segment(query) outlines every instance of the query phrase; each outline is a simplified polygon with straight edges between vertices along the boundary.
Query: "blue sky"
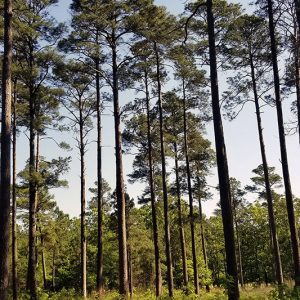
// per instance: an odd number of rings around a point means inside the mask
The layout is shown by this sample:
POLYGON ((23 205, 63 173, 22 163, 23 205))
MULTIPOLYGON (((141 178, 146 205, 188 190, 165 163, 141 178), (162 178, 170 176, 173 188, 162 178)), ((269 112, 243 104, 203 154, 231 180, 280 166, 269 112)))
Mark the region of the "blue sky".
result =
MULTIPOLYGON (((242 182, 243 185, 250 183, 251 171, 261 163, 257 133, 257 128, 254 108, 253 103, 249 103, 244 109, 236 120, 232 122, 224 121, 224 130, 228 157, 230 176, 235 177, 242 182)), ((60 189, 52 191, 59 206, 63 210, 73 216, 79 215, 80 209, 80 168, 78 152, 75 148, 72 152, 68 153, 62 150, 57 149, 57 145, 50 141, 45 140, 41 142, 41 154, 49 159, 68 155, 72 155, 71 171, 65 176, 69 183, 69 189, 60 189)), ((276 112, 274 108, 264 108, 262 117, 268 161, 270 166, 275 166, 278 173, 281 174, 279 143, 277 128, 276 112)), ((113 188, 115 183, 115 173, 114 168, 115 162, 113 144, 114 144, 112 115, 108 116, 103 116, 103 143, 105 147, 103 149, 103 175, 113 188)), ((297 196, 300 196, 299 173, 299 147, 297 135, 287 137, 287 144, 293 193, 297 196)), ((93 131, 90 136, 90 141, 89 150, 86 155, 87 163, 87 187, 92 187, 96 177, 96 146, 93 141, 96 137, 93 131)), ((18 159, 19 167, 22 168, 28 156, 28 142, 26 137, 21 133, 18 143, 18 159)), ((68 14, 69 0, 61 0, 59 4, 52 10, 53 15, 60 21, 68 20, 68 14)), ((184 0, 160 0, 155 3, 167 6, 170 12, 176 14, 182 12, 184 0)), ((127 186, 128 193, 135 198, 139 195, 143 186, 137 182, 133 185, 127 184, 127 180, 125 177, 125 182, 127 186)), ((204 205, 204 212, 209 215, 213 212, 219 195, 215 194, 213 199, 208 201, 204 205)), ((74 147, 73 133, 54 134, 57 141, 65 141, 69 143, 74 147)), ((132 155, 123 155, 125 175, 131 171, 132 155)), ((283 103, 285 115, 284 116, 286 122, 290 121, 292 117, 289 111, 290 101, 288 100, 283 103)), ((207 124, 207 136, 211 141, 214 146, 214 140, 212 124, 207 124)), ((120 99, 122 105, 131 99, 129 93, 122 93, 120 99)), ((210 185, 217 185, 216 169, 208 180, 210 185)), ((225 87, 224 76, 220 76, 220 89, 225 87)), ((254 199, 254 196, 249 195, 249 200, 254 199)), ((87 192, 87 199, 91 197, 87 192)), ((247 1, 239 1, 243 4, 247 1)))

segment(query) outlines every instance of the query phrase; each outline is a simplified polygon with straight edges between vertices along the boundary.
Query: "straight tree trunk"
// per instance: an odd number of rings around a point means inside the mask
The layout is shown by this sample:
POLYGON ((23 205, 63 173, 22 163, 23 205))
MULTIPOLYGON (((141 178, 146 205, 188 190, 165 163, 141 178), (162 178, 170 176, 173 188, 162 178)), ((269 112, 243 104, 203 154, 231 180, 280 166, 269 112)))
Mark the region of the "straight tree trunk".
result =
POLYGON ((250 58, 251 72, 253 91, 256 111, 257 123, 259 136, 259 140, 264 174, 264 178, 266 190, 266 194, 268 209, 269 222, 271 231, 272 239, 273 253, 276 272, 276 279, 278 284, 282 286, 283 280, 282 268, 277 232, 273 204, 273 200, 270 182, 269 177, 269 173, 264 141, 262 124, 261 119, 261 115, 257 90, 255 69, 252 57, 250 53, 250 58))
POLYGON ((33 91, 33 87, 31 85, 30 89, 30 98, 29 102, 30 110, 30 123, 29 146, 29 150, 30 154, 29 161, 29 216, 29 247, 28 266, 27 283, 30 294, 31 300, 37 300, 36 287, 36 226, 37 194, 37 190, 36 183, 34 178, 34 174, 36 169, 36 161, 35 152, 36 146, 35 142, 36 136, 36 131, 34 127, 35 119, 35 103, 33 91))
POLYGON ((167 281, 169 296, 173 298, 174 288, 173 278, 172 261, 170 239, 169 214, 168 211, 169 210, 168 201, 167 178, 166 170, 165 147, 164 143, 163 118, 162 98, 161 91, 160 65, 160 60, 156 42, 154 44, 154 49, 156 60, 156 66, 157 70, 156 71, 158 102, 159 115, 160 137, 161 154, 162 176, 163 193, 164 213, 164 220, 165 242, 166 257, 167 273, 167 281))
POLYGON ((240 239, 239 228, 237 218, 236 203, 234 200, 234 195, 232 195, 233 208, 233 212, 235 227, 236 234, 237 250, 238 262, 240 277, 240 282, 242 288, 244 285, 243 267, 242 262, 241 243, 240 239))
POLYGON ((160 254, 158 242, 159 239, 158 234, 157 216, 156 209, 155 191, 153 175, 153 169, 152 146, 151 130, 150 115, 150 100, 148 86, 148 75, 149 74, 145 73, 145 80, 146 98, 147 120, 147 130, 148 152, 149 174, 149 182, 151 202, 152 223, 153 231, 154 252, 155 256, 155 277, 156 297, 160 297, 162 293, 162 282, 160 262, 160 254))
POLYGON ((225 243, 226 258, 228 282, 228 300, 234 300, 239 299, 238 275, 235 251, 235 245, 234 230, 231 200, 229 176, 227 158, 224 137, 219 101, 218 78, 215 43, 214 21, 214 17, 212 9, 212 0, 207 0, 207 17, 208 27, 209 45, 210 67, 211 90, 212 98, 213 121, 214 123, 215 138, 217 161, 218 172, 220 192, 220 197, 225 243))
POLYGON ((198 296, 199 292, 199 285, 198 270, 197 255, 195 237, 195 233, 194 212, 193 199, 191 179, 191 175, 189 159, 188 146, 187 129, 188 131, 187 125, 186 102, 185 81, 183 77, 183 109, 184 131, 184 149, 186 165, 186 170, 188 187, 189 203, 189 215, 191 232, 192 250, 193 265, 194 277, 194 284, 195 292, 198 296))
POLYGON ((268 0, 268 5, 269 25, 271 44, 271 49, 273 69, 274 81, 275 95, 279 135, 281 155, 282 168, 284 181, 286 201, 288 216, 291 238, 292 247, 293 251, 294 271, 295 275, 295 286, 300 288, 300 263, 299 240, 295 220, 295 215, 294 211, 293 198, 290 181, 289 169, 288 162, 284 127, 282 107, 281 101, 280 88, 280 83, 278 67, 277 56, 277 47, 276 43, 274 26, 273 7, 273 0, 268 0))
POLYGON ((128 275, 129 287, 129 291, 130 299, 132 299, 133 293, 133 281, 132 266, 132 262, 131 249, 129 244, 127 248, 128 250, 128 255, 127 253, 128 259, 128 275))
POLYGON ((123 173, 122 152, 122 139, 120 119, 119 94, 119 83, 118 74, 117 55, 115 35, 112 33, 112 55, 113 87, 113 99, 114 113, 115 135, 116 176, 116 192, 117 200, 118 222, 118 231, 119 253, 119 290, 120 294, 127 295, 129 287, 128 284, 128 269, 127 248, 126 225, 126 208, 125 197, 123 173))
POLYGON ((1 171, 0 178, 1 182, 0 197, 0 299, 6 300, 8 296, 9 264, 8 265, 9 257, 10 231, 10 196, 11 174, 11 96, 11 80, 12 58, 12 0, 4 0, 4 53, 2 75, 2 111, 1 134, 1 171))
POLYGON ((55 264, 55 247, 53 248, 52 259, 52 289, 54 292, 56 287, 55 280, 55 275, 56 277, 55 272, 56 267, 55 264))
POLYGON ((300 31, 300 0, 294 0, 295 2, 296 13, 298 28, 299 33, 300 31))
POLYGON ((97 118, 97 189, 97 193, 98 223, 98 235, 97 246, 98 250, 97 255, 97 281, 96 285, 97 291, 101 297, 103 293, 103 203, 102 178, 102 138, 101 133, 102 129, 101 120, 101 110, 100 87, 100 71, 99 58, 97 58, 96 63, 96 84, 97 118))
POLYGON ((87 296, 86 277, 87 277, 86 270, 86 263, 87 265, 86 256, 87 247, 86 236, 86 199, 85 190, 86 186, 85 179, 85 152, 84 129, 84 124, 82 108, 82 102, 80 97, 79 106, 79 115, 80 113, 79 120, 80 138, 79 142, 80 158, 80 162, 81 166, 80 168, 81 176, 80 174, 81 186, 81 282, 82 294, 85 300, 87 296))
MULTIPOLYGON (((205 233, 203 223, 203 219, 202 204, 200 190, 200 181, 199 177, 197 177, 197 181, 199 186, 198 197, 199 212, 200 230, 201 241, 202 251, 204 262, 207 269, 208 269, 208 261, 207 254, 205 237, 205 233)), ((206 289, 209 293, 210 289, 210 288, 208 284, 206 285, 206 289)))
POLYGON ((13 169, 12 174, 12 227, 12 282, 13 296, 13 300, 17 300, 18 296, 18 281, 17 264, 18 260, 17 237, 17 210, 16 187, 16 160, 17 138, 17 123, 16 116, 17 118, 16 109, 17 97, 16 90, 16 86, 17 82, 15 79, 14 83, 13 110, 13 124, 12 133, 13 137, 12 148, 12 155, 13 159, 12 166, 13 169))
POLYGON ((41 228, 39 227, 40 236, 41 248, 41 254, 42 264, 43 280, 44 289, 46 290, 47 288, 47 279, 46 262, 45 256, 44 241, 44 237, 41 228))
POLYGON ((187 288, 188 284, 188 278, 186 258, 186 247, 184 229, 182 217, 181 195, 180 188, 179 176, 178 157, 177 142, 174 143, 175 160, 175 164, 176 184, 177 201, 178 211, 178 221, 180 237, 181 253, 182 259, 183 273, 183 277, 184 287, 187 288))
POLYGON ((298 122, 298 126, 299 144, 300 142, 300 28, 299 30, 297 26, 295 26, 295 54, 294 52, 295 58, 295 77, 296 83, 295 81, 296 91, 297 111, 298 122))

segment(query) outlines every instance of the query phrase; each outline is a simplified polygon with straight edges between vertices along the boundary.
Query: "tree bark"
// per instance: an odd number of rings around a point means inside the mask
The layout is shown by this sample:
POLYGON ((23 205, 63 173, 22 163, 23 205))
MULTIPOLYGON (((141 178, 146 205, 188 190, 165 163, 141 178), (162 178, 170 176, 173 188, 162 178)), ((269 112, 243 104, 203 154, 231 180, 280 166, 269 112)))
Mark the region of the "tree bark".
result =
POLYGON ((295 77, 296 83, 295 81, 296 91, 296 96, 297 108, 298 126, 299 144, 300 142, 300 28, 299 30, 297 26, 295 26, 295 49, 294 53, 295 57, 295 77))
POLYGON ((166 170, 165 147, 164 142, 163 121, 163 117, 162 100, 161 89, 160 66, 160 60, 156 42, 154 44, 154 49, 156 61, 156 73, 157 85, 158 103, 159 115, 160 137, 161 156, 162 176, 163 193, 164 213, 164 220, 165 242, 166 259, 167 271, 167 280, 169 296, 173 298, 174 288, 173 278, 172 261, 170 241, 170 232, 168 210, 169 210, 168 201, 168 194, 166 178, 166 170))
POLYGON ((102 137, 101 110, 100 87, 100 73, 99 57, 96 60, 96 84, 97 118, 97 203, 98 213, 97 217, 98 225, 98 235, 97 246, 98 250, 97 255, 97 280, 96 285, 97 291, 101 297, 103 293, 103 282, 104 284, 103 277, 103 206, 102 175, 102 137))
POLYGON ((211 89, 212 99, 213 120, 214 124, 215 138, 216 151, 220 193, 220 197, 225 244, 226 257, 228 282, 228 296, 229 300, 234 300, 239 299, 238 276, 235 250, 234 228, 232 212, 231 201, 230 187, 228 167, 225 143, 219 101, 218 78, 215 43, 214 21, 214 17, 212 9, 212 0, 207 0, 207 18, 208 26, 209 46, 210 68, 211 89))
POLYGON ((294 0, 295 2, 296 14, 297 20, 298 30, 300 33, 300 0, 294 0))
POLYGON ((17 118, 16 109, 17 97, 16 90, 16 86, 17 82, 15 79, 14 83, 13 102, 13 124, 12 133, 13 137, 12 148, 12 155, 13 159, 12 166, 13 169, 12 174, 12 228, 12 282, 13 296, 13 300, 17 300, 18 296, 18 279, 17 264, 18 260, 17 237, 17 210, 16 187, 16 160, 17 138, 17 123, 16 116, 17 118))
POLYGON ((9 266, 8 262, 9 258, 10 228, 10 196, 11 174, 11 96, 11 90, 12 48, 12 0, 4 0, 4 51, 2 77, 2 111, 1 134, 1 173, 0 178, 1 182, 0 197, 0 299, 6 300, 8 296, 9 266))
POLYGON ((128 259, 128 275, 129 287, 129 291, 130 299, 132 299, 133 293, 133 281, 132 266, 132 262, 131 249, 129 244, 127 248, 128 250, 128 255, 127 253, 128 259))
POLYGON ((188 284, 188 275, 187 271, 186 254, 186 247, 184 229, 182 217, 181 195, 180 188, 179 176, 178 157, 177 142, 174 143, 175 161, 175 165, 176 185, 177 200, 178 214, 178 221, 180 237, 181 253, 182 258, 183 276, 184 287, 187 288, 188 284))
POLYGON ((235 226, 236 236, 237 248, 238 264, 239 268, 240 280, 241 287, 245 286, 244 285, 243 267, 242 262, 241 244, 239 231, 237 218, 236 203, 234 199, 234 195, 232 195, 233 209, 233 213, 235 226))
POLYGON ((152 146, 151 130, 150 115, 150 100, 148 86, 148 75, 149 74, 145 73, 145 81, 146 99, 147 121, 147 130, 148 152, 149 174, 149 182, 151 202, 152 223, 153 231, 154 252, 155 256, 155 277, 156 297, 160 297, 162 293, 162 282, 160 262, 159 240, 158 233, 157 217, 156 208, 155 191, 153 175, 153 169, 152 146))
MULTIPOLYGON (((200 181, 199 177, 197 177, 198 187, 199 185, 198 198, 199 212, 200 230, 201 241, 202 251, 204 262, 207 269, 208 269, 208 261, 207 254, 205 237, 205 233, 203 223, 203 219, 202 204, 200 192, 200 181)), ((209 293, 210 289, 210 288, 208 284, 206 285, 206 289, 209 293)))
POLYGON ((289 170, 285 137, 284 125, 280 91, 280 83, 278 67, 277 56, 277 49, 274 26, 273 7, 273 0, 268 0, 269 32, 270 30, 271 48, 274 81, 275 95, 279 134, 281 157, 283 175, 284 181, 286 201, 288 216, 291 238, 292 247, 293 251, 294 271, 295 275, 295 286, 300 288, 300 261, 299 240, 295 221, 295 217, 293 201, 293 197, 291 188, 289 170))
POLYGON ((46 290, 47 288, 47 279, 46 262, 45 256, 44 241, 44 237, 41 228, 39 227, 40 236, 41 248, 41 254, 42 264, 43 280, 44 289, 46 290))
POLYGON ((80 174, 81 186, 81 282, 82 294, 85 300, 87 296, 86 277, 86 253, 87 249, 86 234, 86 204, 85 185, 86 187, 85 178, 85 151, 84 130, 84 126, 82 100, 80 96, 79 103, 79 120, 80 138, 79 142, 80 158, 80 162, 81 166, 80 168, 81 176, 80 174))
MULTIPOLYGON (((27 286, 30 291, 31 300, 37 300, 36 287, 36 226, 37 194, 37 189, 35 180, 34 176, 36 169, 36 156, 35 150, 36 146, 35 141, 36 137, 35 120, 35 102, 33 90, 33 86, 30 86, 29 91, 30 100, 29 98, 30 122, 29 145, 30 158, 29 159, 29 217, 29 246, 28 265, 27 282, 27 286)), ((30 63, 32 64, 33 59, 30 63)))
POLYGON ((55 282, 55 268, 56 270, 55 263, 55 248, 53 248, 52 259, 52 289, 54 292, 56 287, 55 282))
POLYGON ((117 200, 118 222, 118 231, 119 253, 119 293, 127 295, 129 287, 128 284, 128 269, 127 248, 126 225, 126 208, 124 187, 122 155, 122 138, 120 122, 121 122, 120 118, 119 95, 119 86, 117 58, 116 41, 113 33, 112 40, 112 55, 113 87, 113 99, 114 113, 115 135, 115 143, 116 165, 116 192, 117 200))
POLYGON ((189 159, 188 146, 187 130, 189 129, 187 127, 186 100, 185 81, 183 77, 183 85, 182 83, 183 91, 183 109, 184 131, 184 149, 186 165, 186 170, 188 187, 189 203, 189 216, 191 232, 192 250, 193 263, 194 279, 194 284, 195 292, 198 296, 199 292, 199 285, 198 270, 197 255, 195 237, 195 233, 194 212, 193 199, 191 179, 191 175, 189 159))
POLYGON ((257 90, 255 69, 252 56, 250 53, 250 60, 252 83, 256 112, 258 131, 259 135, 259 139, 261 154, 264 173, 264 178, 266 190, 266 197, 267 201, 269 222, 272 236, 272 240, 273 252, 274 259, 276 272, 276 280, 280 286, 283 282, 282 266, 281 262, 279 246, 275 218, 274 213, 272 192, 269 177, 269 173, 264 141, 262 124, 261 119, 261 115, 257 90))

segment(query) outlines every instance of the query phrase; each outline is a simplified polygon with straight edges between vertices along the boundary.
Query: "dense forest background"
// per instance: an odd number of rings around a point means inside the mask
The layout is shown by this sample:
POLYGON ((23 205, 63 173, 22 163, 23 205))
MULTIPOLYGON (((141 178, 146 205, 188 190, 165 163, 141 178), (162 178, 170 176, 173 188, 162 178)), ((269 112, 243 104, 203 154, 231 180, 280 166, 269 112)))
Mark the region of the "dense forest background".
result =
POLYGON ((167 8, 149 0, 121 0, 105 1, 73 0, 68 11, 70 22, 57 22, 54 7, 58 0, 3 0, 1 6, 2 87, 0 225, 0 299, 115 299, 131 297, 138 299, 166 298, 243 299, 298 299, 300 283, 299 219, 300 211, 299 186, 294 184, 298 176, 289 170, 297 168, 296 149, 290 155, 287 140, 299 138, 300 106, 300 0, 258 0, 245 12, 240 4, 222 0, 186 1, 179 15, 172 15, 167 8), (251 114, 255 116, 255 122, 243 131, 256 137, 256 144, 249 144, 247 153, 239 144, 243 140, 238 134, 232 142, 223 131, 223 121, 239 124, 251 114), (244 186, 245 174, 240 178, 231 177, 230 161, 235 159, 227 148, 229 159, 228 163, 225 143, 236 145, 241 170, 259 154, 259 160, 244 186), (65 194, 70 206, 80 205, 80 216, 76 216, 74 207, 62 210, 56 201, 63 203, 65 194), (68 179, 80 177, 79 184, 68 189, 68 179), (205 214, 204 206, 212 201, 214 209, 205 214), (263 129, 272 122, 272 133, 263 129), (270 143, 270 134, 276 137, 277 143, 270 143))

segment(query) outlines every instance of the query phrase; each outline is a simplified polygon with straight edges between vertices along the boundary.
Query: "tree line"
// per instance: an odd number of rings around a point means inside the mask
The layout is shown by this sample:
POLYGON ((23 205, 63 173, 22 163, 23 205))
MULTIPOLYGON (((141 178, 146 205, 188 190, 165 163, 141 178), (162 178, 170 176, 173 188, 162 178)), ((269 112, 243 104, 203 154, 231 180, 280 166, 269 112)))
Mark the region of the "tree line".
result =
POLYGON ((38 299, 38 287, 42 281, 45 290, 79 287, 83 297, 87 298, 87 290, 95 289, 101 297, 107 288, 118 288, 121 295, 132 294, 134 286, 154 286, 156 297, 162 296, 162 287, 166 284, 169 296, 173 297, 175 287, 198 294, 201 286, 221 285, 223 280, 230 299, 239 299, 239 286, 249 282, 276 282, 280 289, 286 277, 294 280, 296 291, 300 284, 299 240, 296 219, 298 201, 292 194, 286 145, 286 131, 283 116, 282 99, 293 98, 291 109, 296 119, 294 129, 298 130, 300 115, 299 34, 300 24, 299 1, 258 0, 254 14, 245 14, 240 5, 221 0, 193 1, 186 3, 184 12, 176 17, 150 0, 102 1, 73 0, 70 7, 71 21, 69 25, 57 22, 49 11, 57 0, 19 1, 4 0, 3 7, 2 119, 1 124, 0 279, 0 299, 7 299, 10 286, 15 300, 22 285, 29 291, 31 299, 38 299), (262 164, 254 170, 253 185, 245 189, 257 193, 262 202, 246 203, 239 181, 229 177, 226 149, 222 121, 222 112, 233 121, 249 101, 254 104, 262 164), (53 139, 53 132, 73 132, 80 159, 80 219, 71 219, 57 207, 50 190, 67 186, 63 176, 69 169, 70 157, 59 157, 49 161, 41 152, 40 143, 50 138, 59 148, 69 149, 68 144, 53 139), (274 193, 273 186, 281 179, 268 164, 262 121, 262 108, 265 104, 276 108, 284 189, 284 196, 274 193), (116 186, 112 192, 105 179, 105 171, 102 167, 102 116, 108 103, 112 103, 114 126, 116 186), (96 128, 97 154, 97 176, 94 187, 89 187, 96 197, 88 201, 86 194, 86 159, 89 141, 96 128), (213 217, 206 218, 202 211, 202 201, 211 198, 207 178, 216 163, 219 181, 220 208, 213 217), (123 156, 125 152, 134 154, 133 171, 128 176, 130 182, 143 181, 145 188, 138 200, 138 208, 126 192, 123 156), (29 157, 24 169, 17 173, 17 141, 22 129, 26 131, 29 147, 29 157), (205 136, 205 126, 211 119, 213 123, 215 138, 215 153, 205 136), (228 72, 226 90, 219 91, 218 74, 228 72), (137 95, 123 102, 124 92, 133 89, 137 95), (52 283, 46 270, 50 263, 52 270, 52 283), (279 64, 282 60, 285 72, 279 72, 279 64), (254 232, 263 237, 257 241, 254 232), (289 238, 283 236, 289 228, 289 238))

